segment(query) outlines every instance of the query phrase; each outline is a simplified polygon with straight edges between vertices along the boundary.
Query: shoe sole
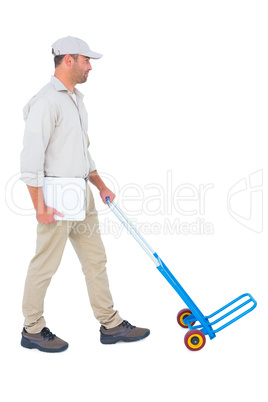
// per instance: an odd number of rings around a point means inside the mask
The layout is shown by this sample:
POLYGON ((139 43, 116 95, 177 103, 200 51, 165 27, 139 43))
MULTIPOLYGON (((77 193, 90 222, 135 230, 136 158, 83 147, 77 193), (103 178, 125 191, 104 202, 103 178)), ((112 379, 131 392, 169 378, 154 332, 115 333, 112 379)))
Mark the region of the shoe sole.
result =
POLYGON ((120 341, 125 342, 133 342, 141 340, 149 336, 150 332, 150 331, 145 334, 145 335, 138 337, 128 337, 130 338, 120 336, 116 337, 107 335, 101 333, 101 335, 100 342, 103 344, 114 344, 120 341))
POLYGON ((22 337, 21 342, 21 346, 30 349, 37 349, 40 351, 50 353, 57 353, 65 351, 68 347, 69 346, 68 344, 58 349, 51 349, 43 348, 39 345, 32 342, 31 342, 24 337, 22 337))

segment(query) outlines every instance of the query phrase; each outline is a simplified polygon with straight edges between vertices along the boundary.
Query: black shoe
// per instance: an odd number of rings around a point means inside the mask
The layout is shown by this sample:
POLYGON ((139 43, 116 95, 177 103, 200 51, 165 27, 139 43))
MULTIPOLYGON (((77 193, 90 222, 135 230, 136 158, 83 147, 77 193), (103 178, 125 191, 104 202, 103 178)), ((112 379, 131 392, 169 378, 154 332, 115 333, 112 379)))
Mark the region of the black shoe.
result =
POLYGON ((48 328, 44 327, 40 333, 33 334, 28 333, 24 327, 22 333, 21 346, 29 349, 33 349, 35 348, 41 351, 46 352, 55 353, 64 351, 68 348, 69 344, 56 336, 56 335, 52 334, 48 328))
POLYGON ((124 320, 121 324, 116 327, 109 329, 107 329, 102 325, 100 329, 100 334, 101 332, 100 339, 101 343, 106 344, 114 344, 118 342, 118 341, 129 342, 137 341, 146 338, 150 333, 150 329, 140 328, 131 325, 128 321, 124 320))

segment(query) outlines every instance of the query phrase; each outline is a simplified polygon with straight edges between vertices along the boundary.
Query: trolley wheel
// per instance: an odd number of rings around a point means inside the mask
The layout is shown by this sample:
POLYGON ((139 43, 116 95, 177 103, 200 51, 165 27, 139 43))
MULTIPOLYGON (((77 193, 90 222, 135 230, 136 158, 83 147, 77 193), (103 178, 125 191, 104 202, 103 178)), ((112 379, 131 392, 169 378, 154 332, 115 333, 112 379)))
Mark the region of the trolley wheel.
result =
POLYGON ((206 342, 206 338, 202 331, 198 330, 191 330, 187 332, 184 339, 184 342, 187 348, 192 351, 197 351, 201 349, 205 346, 206 342))
MULTIPOLYGON (((188 325, 185 324, 183 320, 187 317, 191 315, 193 313, 188 309, 184 309, 180 310, 177 316, 177 321, 179 325, 183 328, 188 328, 188 325)), ((196 322, 191 322, 191 325, 194 325, 195 323, 196 322)))

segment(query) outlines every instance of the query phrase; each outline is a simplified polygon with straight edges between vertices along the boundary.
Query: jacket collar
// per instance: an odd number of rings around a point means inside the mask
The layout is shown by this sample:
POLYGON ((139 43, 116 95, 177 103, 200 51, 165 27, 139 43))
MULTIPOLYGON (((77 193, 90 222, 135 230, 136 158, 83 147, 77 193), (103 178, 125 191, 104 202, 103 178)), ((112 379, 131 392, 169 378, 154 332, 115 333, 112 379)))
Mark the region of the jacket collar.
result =
MULTIPOLYGON (((57 91, 65 91, 70 92, 60 80, 54 76, 51 76, 51 82, 57 91)), ((74 88, 74 92, 76 96, 80 97, 82 100, 84 96, 78 89, 74 88)))

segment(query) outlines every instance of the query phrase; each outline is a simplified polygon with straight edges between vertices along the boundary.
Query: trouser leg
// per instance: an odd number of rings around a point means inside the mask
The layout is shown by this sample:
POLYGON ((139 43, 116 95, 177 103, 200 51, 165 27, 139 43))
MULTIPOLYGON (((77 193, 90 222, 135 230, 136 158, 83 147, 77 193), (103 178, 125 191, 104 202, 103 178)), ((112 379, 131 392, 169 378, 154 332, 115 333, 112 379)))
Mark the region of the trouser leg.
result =
POLYGON ((95 316, 98 321, 107 328, 111 328, 120 324, 123 320, 119 315, 118 311, 114 310, 114 305, 109 286, 108 278, 106 270, 106 255, 103 243, 99 233, 99 225, 98 216, 95 208, 93 196, 89 186, 87 186, 87 213, 86 218, 83 222, 78 222, 70 233, 69 237, 81 263, 86 282, 90 302, 95 316))
POLYGON ((44 300, 48 286, 60 263, 64 249, 68 236, 68 229, 66 221, 60 221, 48 225, 38 224, 37 229, 36 252, 34 257, 30 262, 26 278, 23 299, 23 313, 25 318, 24 325, 27 331, 31 333, 39 333, 46 325, 43 315, 44 307, 44 300))

